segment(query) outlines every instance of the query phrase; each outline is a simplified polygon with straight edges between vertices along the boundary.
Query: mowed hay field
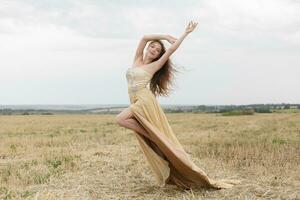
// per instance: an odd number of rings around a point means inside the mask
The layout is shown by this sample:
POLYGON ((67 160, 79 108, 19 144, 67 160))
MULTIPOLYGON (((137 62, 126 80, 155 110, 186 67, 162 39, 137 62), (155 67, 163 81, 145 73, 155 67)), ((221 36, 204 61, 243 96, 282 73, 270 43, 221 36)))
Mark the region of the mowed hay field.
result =
POLYGON ((213 178, 227 178, 238 179, 243 182, 231 189, 215 190, 194 189, 189 191, 182 191, 175 186, 167 185, 164 189, 157 186, 153 175, 134 135, 133 131, 118 126, 115 122, 115 115, 30 115, 0 116, 0 199, 147 199, 300 199, 300 113, 285 113, 257 114, 249 116, 221 116, 216 114, 166 113, 168 120, 179 140, 191 156, 195 163, 202 168, 213 178))

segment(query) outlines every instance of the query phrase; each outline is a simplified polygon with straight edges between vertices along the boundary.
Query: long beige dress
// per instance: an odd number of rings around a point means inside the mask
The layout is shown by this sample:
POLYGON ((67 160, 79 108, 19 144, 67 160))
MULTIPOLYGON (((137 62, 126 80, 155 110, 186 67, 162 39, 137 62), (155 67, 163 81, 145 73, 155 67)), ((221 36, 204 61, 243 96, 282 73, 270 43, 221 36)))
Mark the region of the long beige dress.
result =
POLYGON ((131 67, 127 69, 126 76, 128 87, 128 92, 130 100, 130 108, 138 122, 144 127, 148 134, 144 135, 134 131, 140 145, 142 151, 154 175, 158 185, 162 187, 168 184, 176 185, 185 189, 189 189, 195 186, 197 187, 216 188, 214 189, 228 188, 238 183, 238 181, 232 180, 223 180, 217 181, 208 177, 205 172, 195 165, 174 134, 162 109, 154 95, 149 88, 149 84, 151 80, 152 75, 140 67, 131 67))

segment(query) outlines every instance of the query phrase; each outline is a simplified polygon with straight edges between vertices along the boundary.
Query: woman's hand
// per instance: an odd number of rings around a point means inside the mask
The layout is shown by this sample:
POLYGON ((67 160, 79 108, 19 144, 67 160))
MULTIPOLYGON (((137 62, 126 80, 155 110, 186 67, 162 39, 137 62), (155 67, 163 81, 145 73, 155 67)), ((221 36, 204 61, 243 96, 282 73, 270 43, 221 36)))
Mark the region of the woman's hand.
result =
POLYGON ((166 38, 167 41, 171 44, 175 43, 177 40, 178 39, 170 35, 167 35, 166 38))
POLYGON ((192 32, 195 28, 197 26, 198 22, 197 23, 192 21, 191 20, 186 28, 185 33, 188 34, 192 32))

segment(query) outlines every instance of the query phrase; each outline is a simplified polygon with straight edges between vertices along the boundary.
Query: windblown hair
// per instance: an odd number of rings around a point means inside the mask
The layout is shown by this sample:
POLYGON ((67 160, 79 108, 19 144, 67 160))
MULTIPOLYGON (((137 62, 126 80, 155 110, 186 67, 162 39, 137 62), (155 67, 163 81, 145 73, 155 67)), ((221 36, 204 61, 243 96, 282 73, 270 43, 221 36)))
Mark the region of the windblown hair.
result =
MULTIPOLYGON (((155 96, 169 96, 170 92, 173 90, 174 82, 175 72, 178 72, 170 58, 164 63, 164 64, 153 76, 150 82, 150 89, 155 96)), ((148 44, 150 45, 155 42, 159 43, 161 45, 162 49, 158 57, 151 62, 153 62, 159 60, 159 59, 166 51, 166 49, 163 43, 159 40, 153 40, 148 44)))

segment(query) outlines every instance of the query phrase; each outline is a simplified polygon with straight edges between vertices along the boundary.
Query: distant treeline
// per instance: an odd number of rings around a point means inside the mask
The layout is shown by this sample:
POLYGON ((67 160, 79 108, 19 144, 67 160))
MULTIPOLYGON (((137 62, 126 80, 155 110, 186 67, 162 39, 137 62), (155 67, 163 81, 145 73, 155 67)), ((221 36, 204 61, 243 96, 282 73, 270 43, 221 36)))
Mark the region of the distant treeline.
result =
POLYGON ((271 113, 275 110, 282 109, 300 109, 300 104, 253 104, 249 105, 225 105, 209 106, 205 105, 193 106, 179 106, 176 108, 171 108, 165 109, 167 113, 168 112, 184 112, 203 113, 225 113, 241 111, 240 113, 250 113, 254 112, 259 113, 271 113))
MULTIPOLYGON (((291 109, 300 109, 300 104, 286 104, 261 104, 239 105, 217 105, 213 106, 209 105, 200 105, 194 106, 196 105, 188 106, 189 105, 181 106, 177 106, 177 105, 165 107, 162 105, 163 110, 167 113, 182 113, 186 112, 199 113, 245 113, 243 114, 252 113, 271 113, 276 110, 291 109)), ((115 114, 121 112, 125 107, 111 107, 107 108, 100 108, 80 110, 54 110, 32 109, 19 109, 21 110, 8 108, 2 109, 0 107, 0 115, 32 115, 36 114, 41 115, 66 114, 115 114)))
POLYGON ((9 109, 0 109, 0 115, 34 115, 36 114, 41 115, 45 115, 62 114, 74 114, 87 113, 83 111, 79 111, 61 110, 48 110, 30 109, 24 109, 20 110, 16 109, 11 109, 7 108, 9 109))

